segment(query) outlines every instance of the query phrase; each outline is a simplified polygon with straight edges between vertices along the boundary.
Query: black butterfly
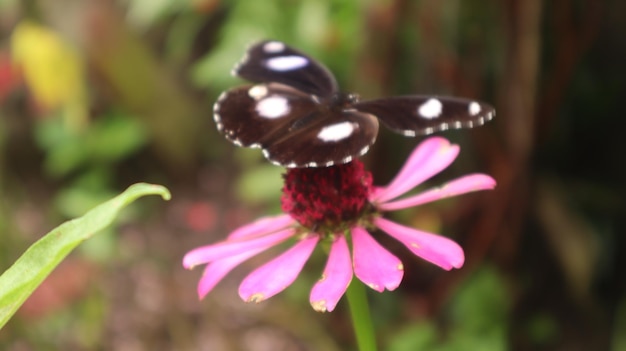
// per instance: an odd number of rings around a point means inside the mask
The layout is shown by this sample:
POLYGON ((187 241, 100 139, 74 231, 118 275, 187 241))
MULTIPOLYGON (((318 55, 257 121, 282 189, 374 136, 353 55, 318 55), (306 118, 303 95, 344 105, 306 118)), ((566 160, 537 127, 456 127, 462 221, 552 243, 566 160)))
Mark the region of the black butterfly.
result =
POLYGON ((232 74, 259 84, 239 87, 222 93, 214 106, 214 117, 218 130, 234 143, 242 147, 262 148, 264 156, 272 163, 290 168, 299 167, 323 167, 350 162, 354 158, 366 153, 377 137, 379 121, 392 130, 407 136, 425 135, 444 130, 479 126, 492 119, 495 114, 494 108, 484 103, 468 99, 425 95, 400 96, 359 102, 358 95, 339 92, 337 83, 331 72, 319 62, 279 41, 261 41, 251 46, 240 63, 233 69, 232 74))

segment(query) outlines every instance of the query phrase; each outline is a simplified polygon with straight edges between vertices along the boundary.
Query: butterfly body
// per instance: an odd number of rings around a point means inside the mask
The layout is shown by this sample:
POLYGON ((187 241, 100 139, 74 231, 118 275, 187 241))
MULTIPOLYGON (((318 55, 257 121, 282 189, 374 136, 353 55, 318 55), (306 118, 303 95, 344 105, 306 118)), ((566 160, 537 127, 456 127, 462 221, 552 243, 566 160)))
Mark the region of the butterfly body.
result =
POLYGON ((221 94, 214 106, 214 117, 218 130, 233 143, 245 147, 262 148, 264 156, 273 163, 286 167, 324 167, 350 162, 353 158, 365 154, 376 139, 380 122, 392 130, 407 136, 424 135, 447 129, 472 127, 483 124, 496 114, 490 105, 467 99, 447 97, 412 95, 362 101, 357 94, 340 92, 334 77, 322 64, 279 41, 262 41, 251 46, 242 60, 233 70, 233 74, 258 84, 237 87, 221 94))

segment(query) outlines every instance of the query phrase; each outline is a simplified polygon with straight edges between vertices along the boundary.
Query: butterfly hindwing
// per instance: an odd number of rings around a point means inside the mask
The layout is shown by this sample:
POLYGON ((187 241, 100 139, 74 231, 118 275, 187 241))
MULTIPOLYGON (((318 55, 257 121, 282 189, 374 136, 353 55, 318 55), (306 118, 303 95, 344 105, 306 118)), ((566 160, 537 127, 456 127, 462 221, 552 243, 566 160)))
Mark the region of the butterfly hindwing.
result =
POLYGON ((252 45, 247 51, 244 57, 233 70, 233 74, 250 81, 261 83, 274 82, 287 85, 306 93, 325 98, 330 96, 338 90, 336 80, 330 71, 319 62, 279 41, 262 41, 252 45))
POLYGON ((297 128, 290 130, 288 135, 264 148, 264 155, 272 162, 289 168, 298 167, 321 167, 347 163, 353 159, 366 153, 375 141, 378 133, 378 120, 372 115, 353 110, 349 111, 329 111, 319 110, 307 123, 299 124, 297 128))
POLYGON ((495 114, 495 109, 489 105, 481 102, 469 99, 443 96, 412 95, 414 96, 400 96, 359 102, 353 105, 357 110, 375 115, 384 125, 394 131, 408 136, 425 135, 449 129, 470 128, 481 125, 493 118, 495 114))

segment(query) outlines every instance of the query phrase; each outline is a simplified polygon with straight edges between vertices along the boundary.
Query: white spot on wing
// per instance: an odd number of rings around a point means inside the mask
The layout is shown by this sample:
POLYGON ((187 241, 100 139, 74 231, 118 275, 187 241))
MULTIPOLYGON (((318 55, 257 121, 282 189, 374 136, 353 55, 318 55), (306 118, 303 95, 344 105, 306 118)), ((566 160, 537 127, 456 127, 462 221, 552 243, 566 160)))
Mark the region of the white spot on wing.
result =
POLYGON ((425 102, 418 107, 418 112, 419 116, 424 117, 422 118, 432 119, 436 118, 440 116, 442 112, 442 104, 439 100, 434 98, 430 98, 425 102))
POLYGON ((318 139, 322 140, 326 142, 336 142, 344 139, 350 136, 358 126, 355 123, 346 121, 328 126, 324 127, 317 135, 318 139))
MULTIPOLYGON (((284 166, 281 163, 271 159, 267 158, 272 164, 279 166, 284 166)), ((290 165, 285 166, 285 167, 289 168, 293 168, 288 166, 290 165)))
POLYGON ((230 73, 231 73, 232 76, 238 76, 239 74, 239 70, 240 70, 242 66, 246 65, 249 59, 249 55, 247 51, 246 52, 243 57, 233 68, 230 73))
POLYGON ((258 100, 266 96, 268 92, 267 86, 263 85, 256 85, 254 86, 248 90, 248 95, 252 98, 256 100, 258 100))
POLYGON ((266 53, 276 53, 281 52, 285 49, 285 45, 283 43, 276 41, 271 41, 264 44, 263 49, 266 53))
POLYGON ((257 102, 255 108, 260 117, 271 119, 279 118, 285 116, 290 112, 290 108, 288 100, 286 98, 279 96, 271 96, 261 100, 257 102))
POLYGON ((213 118, 217 126, 218 131, 222 131, 223 127, 223 123, 222 123, 220 114, 219 113, 220 106, 224 99, 226 98, 227 92, 222 92, 213 106, 213 118))
POLYGON ((481 112, 481 108, 479 103, 475 102, 471 102, 468 107, 468 111, 471 116, 474 116, 481 112))
POLYGON ((227 92, 225 91, 223 92, 219 95, 219 96, 217 100, 217 103, 221 103, 226 97, 227 96, 227 92))
POLYGON ((292 55, 293 56, 284 56, 271 58, 266 61, 265 65, 270 69, 276 71, 289 71, 299 69, 304 67, 308 65, 308 61, 305 57, 292 55))

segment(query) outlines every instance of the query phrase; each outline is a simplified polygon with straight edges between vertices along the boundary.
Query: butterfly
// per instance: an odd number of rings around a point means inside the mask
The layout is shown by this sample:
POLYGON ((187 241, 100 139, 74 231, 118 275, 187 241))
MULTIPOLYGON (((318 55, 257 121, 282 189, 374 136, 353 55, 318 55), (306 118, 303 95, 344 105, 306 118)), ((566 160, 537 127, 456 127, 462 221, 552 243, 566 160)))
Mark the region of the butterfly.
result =
POLYGON ((380 122, 392 131, 411 137, 450 129, 469 128, 481 125, 495 117, 495 109, 487 104, 470 99, 429 95, 408 95, 361 101, 357 94, 340 92, 334 76, 323 64, 279 41, 265 40, 256 43, 249 47, 241 61, 236 65, 231 73, 255 84, 237 87, 224 92, 218 97, 213 110, 217 129, 229 140, 240 147, 261 148, 265 157, 274 164, 289 168, 314 167, 325 167, 347 163, 367 152, 376 139, 380 122))

